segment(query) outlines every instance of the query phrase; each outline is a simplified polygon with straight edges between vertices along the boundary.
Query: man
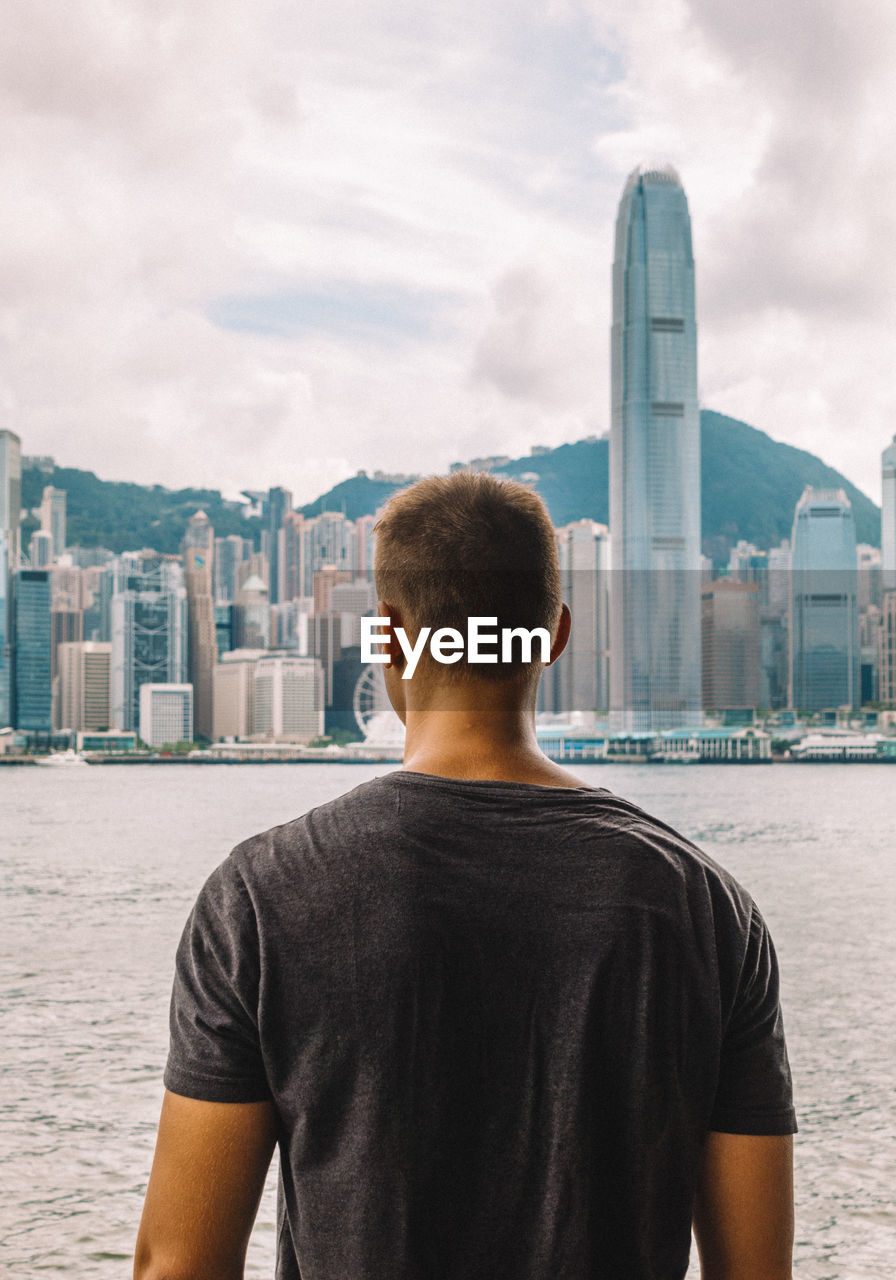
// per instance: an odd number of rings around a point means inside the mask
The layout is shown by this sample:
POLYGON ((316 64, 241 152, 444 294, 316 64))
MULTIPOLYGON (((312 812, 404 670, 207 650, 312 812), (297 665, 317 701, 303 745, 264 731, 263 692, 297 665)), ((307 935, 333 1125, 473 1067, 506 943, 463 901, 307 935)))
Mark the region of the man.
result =
POLYGON ((377 528, 376 585, 388 631, 387 689, 407 731, 404 767, 236 848, 200 893, 178 951, 165 1101, 136 1254, 137 1280, 233 1280, 242 1276, 245 1251, 273 1146, 280 1146, 278 1280, 678 1280, 686 1273, 693 1221, 705 1280, 791 1280, 793 1108, 771 940, 750 897, 730 876, 673 830, 605 790, 591 788, 540 753, 533 728, 541 666, 558 658, 569 634, 552 527, 540 499, 524 487, 481 474, 425 480, 391 499, 377 528), (471 618, 493 620, 518 647, 459 651, 471 618), (523 632, 549 632, 549 653, 525 650, 523 632))

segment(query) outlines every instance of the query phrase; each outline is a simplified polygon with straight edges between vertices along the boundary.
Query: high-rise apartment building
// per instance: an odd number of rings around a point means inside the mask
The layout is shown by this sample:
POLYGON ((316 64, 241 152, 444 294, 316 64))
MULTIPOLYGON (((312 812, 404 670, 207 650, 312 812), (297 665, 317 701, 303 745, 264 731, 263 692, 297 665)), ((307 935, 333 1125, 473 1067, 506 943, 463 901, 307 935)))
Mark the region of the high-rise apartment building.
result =
POLYGON ((110 722, 110 687, 109 680, 111 643, 85 641, 60 644, 57 653, 59 687, 58 702, 58 727, 75 732, 100 732, 108 730, 110 722))
POLYGON ((704 584, 701 591, 703 707, 707 710, 719 711, 728 708, 756 708, 760 703, 760 581, 741 581, 723 578, 704 584))
POLYGON ((41 531, 50 534, 52 541, 52 557, 55 562, 64 552, 66 545, 66 491, 47 485, 43 491, 40 513, 40 523, 41 531))
POLYGON ((636 170, 628 177, 617 215, 613 272, 613 319, 611 341, 610 528, 612 543, 611 613, 611 720, 618 731, 639 732, 700 725, 701 715, 700 524, 700 427, 697 394, 695 291, 691 227, 686 195, 674 170, 636 170))
POLYGON ((270 604, 280 603, 280 534, 285 515, 292 509, 292 493, 283 488, 274 487, 269 490, 267 501, 270 569, 270 604))
POLYGON ((115 591, 111 604, 111 638, 110 695, 112 726, 120 730, 138 730, 140 688, 145 683, 186 684, 188 669, 188 614, 187 597, 180 566, 153 553, 138 553, 121 556, 115 571, 115 591))
POLYGON ((211 740, 213 733, 213 672, 217 657, 216 628, 214 597, 214 563, 215 541, 213 528, 205 511, 198 511, 189 519, 182 544, 189 615, 188 677, 193 689, 193 731, 196 736, 211 740))
POLYGON ((19 548, 21 509, 21 442, 17 435, 7 429, 0 429, 0 728, 13 727, 13 654, 12 650, 14 578, 19 568, 19 548))
POLYGON ((792 592, 790 645, 793 707, 811 712, 844 706, 860 706, 860 660, 858 618, 858 579, 855 529, 851 505, 843 490, 822 490, 807 486, 796 507, 792 540, 792 592))
POLYGON ((52 728, 50 583, 48 570, 20 570, 16 577, 14 612, 14 681, 13 698, 15 727, 23 731, 49 733, 52 728))
POLYGON ((882 589, 886 591, 896 591, 896 435, 893 441, 882 453, 882 532, 881 555, 882 589))

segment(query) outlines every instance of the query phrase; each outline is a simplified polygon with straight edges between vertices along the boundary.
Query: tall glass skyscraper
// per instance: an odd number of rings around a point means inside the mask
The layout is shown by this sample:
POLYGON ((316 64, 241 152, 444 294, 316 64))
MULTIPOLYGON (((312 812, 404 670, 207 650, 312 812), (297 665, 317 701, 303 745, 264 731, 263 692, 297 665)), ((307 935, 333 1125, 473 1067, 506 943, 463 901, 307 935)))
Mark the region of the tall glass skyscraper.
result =
POLYGON ((51 594, 49 573, 45 570, 21 570, 17 575, 15 592, 14 667, 14 711, 15 727, 24 731, 48 733, 52 730, 51 644, 51 594))
POLYGON ((881 555, 882 587, 883 591, 896 591, 896 435, 891 444, 882 453, 882 534, 881 555))
POLYGON ((11 727, 13 722, 13 653, 12 649, 14 577, 19 567, 20 509, 21 505, 21 448, 19 436, 3 428, 0 432, 0 728, 11 727))
POLYGON ((616 225, 613 273, 613 320, 611 342, 610 526, 611 542, 611 722, 617 731, 642 733, 701 724, 700 479, 700 429, 697 393, 695 292, 691 226, 686 196, 675 170, 636 170, 630 175, 621 198, 616 225))
POLYGON ((818 490, 807 485, 797 505, 793 524, 791 632, 792 706, 810 712, 843 706, 860 706, 860 660, 858 622, 858 576, 856 538, 851 504, 843 490, 818 490))
POLYGON ((188 664, 188 618, 187 595, 180 566, 152 553, 127 553, 119 559, 116 571, 115 592, 111 604, 110 709, 112 726, 121 730, 138 730, 140 686, 145 683, 183 684, 187 682, 188 664))

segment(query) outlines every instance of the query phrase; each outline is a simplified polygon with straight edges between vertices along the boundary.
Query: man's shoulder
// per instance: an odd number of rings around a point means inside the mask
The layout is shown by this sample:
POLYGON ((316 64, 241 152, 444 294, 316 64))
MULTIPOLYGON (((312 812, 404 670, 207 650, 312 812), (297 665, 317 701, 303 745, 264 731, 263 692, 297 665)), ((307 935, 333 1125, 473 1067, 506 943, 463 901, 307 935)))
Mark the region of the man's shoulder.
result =
POLYGON ((301 856, 303 851, 313 847, 317 851, 328 844, 334 844, 350 830, 375 830, 377 826, 392 820, 396 806, 394 791, 389 784, 389 775, 383 775, 363 782, 350 790, 309 809, 298 817, 255 834, 237 844, 230 854, 230 861, 248 877, 257 875, 266 865, 301 856))

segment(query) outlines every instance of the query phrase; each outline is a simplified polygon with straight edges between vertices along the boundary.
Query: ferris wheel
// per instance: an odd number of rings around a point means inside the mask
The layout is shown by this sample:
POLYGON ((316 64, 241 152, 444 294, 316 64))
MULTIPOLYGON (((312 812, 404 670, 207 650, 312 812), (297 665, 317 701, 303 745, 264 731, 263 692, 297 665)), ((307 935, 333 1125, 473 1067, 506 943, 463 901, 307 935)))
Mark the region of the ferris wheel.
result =
POLYGON ((369 664, 363 669, 355 687, 353 698, 353 712, 360 731, 367 736, 372 722, 375 718, 391 710, 386 688, 381 664, 369 664))

